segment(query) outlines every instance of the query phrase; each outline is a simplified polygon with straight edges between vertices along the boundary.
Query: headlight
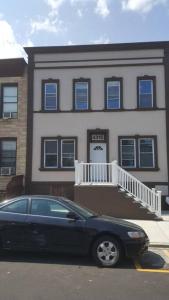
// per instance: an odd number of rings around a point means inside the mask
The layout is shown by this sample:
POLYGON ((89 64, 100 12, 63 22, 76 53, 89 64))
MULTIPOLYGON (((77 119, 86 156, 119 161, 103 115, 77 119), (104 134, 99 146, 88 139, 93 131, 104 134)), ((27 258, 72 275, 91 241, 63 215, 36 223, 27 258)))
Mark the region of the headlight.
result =
POLYGON ((128 232, 128 236, 133 239, 137 239, 145 237, 145 236, 144 232, 140 231, 131 231, 133 232, 128 232))

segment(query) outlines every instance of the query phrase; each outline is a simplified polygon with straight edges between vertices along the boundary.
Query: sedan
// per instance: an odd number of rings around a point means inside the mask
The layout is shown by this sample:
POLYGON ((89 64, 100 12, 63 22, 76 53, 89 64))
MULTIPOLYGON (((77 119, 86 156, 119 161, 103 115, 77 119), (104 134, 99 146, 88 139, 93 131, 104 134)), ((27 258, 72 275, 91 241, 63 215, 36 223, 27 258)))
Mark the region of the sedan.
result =
POLYGON ((91 254, 97 265, 105 267, 113 267, 119 263, 123 257, 134 257, 140 255, 148 249, 149 240, 146 234, 142 228, 129 222, 116 218, 105 216, 100 216, 87 209, 80 206, 76 203, 62 197, 46 196, 39 196, 23 196, 1 202, 0 207, 0 243, 1 249, 8 250, 39 251, 51 251, 57 253, 62 253, 81 254, 86 255, 91 254))

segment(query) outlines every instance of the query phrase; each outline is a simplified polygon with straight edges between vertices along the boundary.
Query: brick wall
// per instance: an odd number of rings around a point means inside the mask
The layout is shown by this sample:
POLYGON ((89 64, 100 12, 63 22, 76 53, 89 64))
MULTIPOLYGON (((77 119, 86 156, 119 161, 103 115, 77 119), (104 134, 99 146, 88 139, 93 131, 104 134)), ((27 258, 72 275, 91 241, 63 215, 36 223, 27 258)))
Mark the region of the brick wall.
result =
MULTIPOLYGON (((17 150, 16 171, 16 175, 25 175, 26 159, 26 145, 27 111, 27 79, 26 68, 23 77, 0 77, 0 84, 5 83, 18 83, 18 118, 16 119, 11 119, 5 120, 1 118, 0 119, 0 138, 5 137, 17 138, 17 150)), ((7 185, 11 179, 11 177, 9 176, 0 176, 0 191, 5 190, 7 185)))

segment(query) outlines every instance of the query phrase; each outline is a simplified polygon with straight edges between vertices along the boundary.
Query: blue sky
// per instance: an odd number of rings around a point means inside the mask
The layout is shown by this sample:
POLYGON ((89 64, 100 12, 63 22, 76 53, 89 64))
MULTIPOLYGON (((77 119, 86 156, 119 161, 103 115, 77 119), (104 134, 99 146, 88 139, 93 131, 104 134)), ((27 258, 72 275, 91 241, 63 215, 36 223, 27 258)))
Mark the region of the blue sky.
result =
POLYGON ((169 40, 169 0, 31 0, 27 1, 21 0, 0 0, 0 58, 17 57, 25 55, 21 47, 26 46, 62 45, 81 44, 114 43, 127 42, 169 40))

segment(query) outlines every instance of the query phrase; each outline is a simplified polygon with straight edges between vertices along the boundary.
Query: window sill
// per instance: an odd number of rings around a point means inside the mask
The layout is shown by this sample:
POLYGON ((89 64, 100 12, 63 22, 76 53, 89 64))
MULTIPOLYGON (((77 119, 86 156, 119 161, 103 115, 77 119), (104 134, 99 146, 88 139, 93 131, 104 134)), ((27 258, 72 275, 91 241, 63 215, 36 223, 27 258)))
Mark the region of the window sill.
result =
POLYGON ((153 172, 154 171, 158 171, 161 169, 157 167, 155 168, 126 168, 122 167, 124 170, 129 171, 138 171, 142 172, 147 171, 153 172))
POLYGON ((51 171, 57 172, 55 171, 73 171, 74 173, 75 169, 74 167, 72 168, 44 168, 42 167, 38 169, 41 171, 49 172, 48 171, 50 172, 51 171))

